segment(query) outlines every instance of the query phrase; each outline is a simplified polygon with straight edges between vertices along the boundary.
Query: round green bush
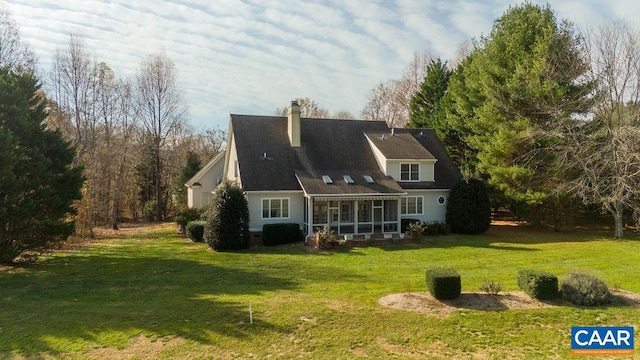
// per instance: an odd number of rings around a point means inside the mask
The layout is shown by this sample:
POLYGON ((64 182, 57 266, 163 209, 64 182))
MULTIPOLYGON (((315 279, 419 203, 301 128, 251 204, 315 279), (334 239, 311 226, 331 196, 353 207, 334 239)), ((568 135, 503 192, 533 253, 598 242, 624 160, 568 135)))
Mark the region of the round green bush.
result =
POLYGON ((594 306, 607 304, 611 302, 612 296, 606 284, 594 276, 582 273, 570 273, 561 285, 561 292, 562 298, 576 305, 583 306, 594 306))
POLYGON ((228 181, 224 181, 216 189, 210 206, 206 214, 206 223, 204 231, 204 240, 214 251, 230 251, 248 248, 250 243, 249 238, 249 213, 247 201, 241 188, 237 185, 228 181))
POLYGON ((197 221, 191 221, 187 223, 186 229, 186 233, 189 238, 195 242, 203 242, 204 228, 206 223, 205 221, 201 221, 195 220, 197 221))
POLYGON ((449 225, 451 232, 462 234, 478 234, 486 232, 489 229, 491 221, 491 209, 486 187, 483 181, 476 179, 465 180, 461 179, 454 186, 451 190, 447 205, 446 216, 446 223, 449 225))

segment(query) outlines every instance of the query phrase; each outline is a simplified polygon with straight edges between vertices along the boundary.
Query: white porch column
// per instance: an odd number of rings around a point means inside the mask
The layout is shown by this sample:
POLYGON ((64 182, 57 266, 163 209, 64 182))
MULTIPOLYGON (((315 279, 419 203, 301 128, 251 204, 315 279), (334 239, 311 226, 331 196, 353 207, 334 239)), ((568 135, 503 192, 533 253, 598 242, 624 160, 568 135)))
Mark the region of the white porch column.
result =
POLYGON ((354 200, 354 216, 353 220, 354 224, 354 234, 358 234, 358 200, 354 200))
POLYGON ((398 197, 397 202, 397 228, 399 233, 403 233, 404 232, 402 228, 401 230, 401 201, 400 197, 398 197))
POLYGON ((308 216, 307 223, 307 235, 309 236, 313 236, 313 220, 314 216, 313 211, 313 199, 310 195, 307 199, 308 216))

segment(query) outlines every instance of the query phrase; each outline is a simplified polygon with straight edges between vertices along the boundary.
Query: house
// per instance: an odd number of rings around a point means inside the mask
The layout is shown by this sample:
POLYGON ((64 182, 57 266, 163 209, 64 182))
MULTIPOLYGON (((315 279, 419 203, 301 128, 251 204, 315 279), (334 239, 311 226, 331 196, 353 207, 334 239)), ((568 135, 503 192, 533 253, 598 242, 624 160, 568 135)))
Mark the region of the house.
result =
POLYGON ((189 208, 203 208, 211 201, 212 193, 221 182, 223 178, 224 163, 225 157, 225 153, 223 152, 216 156, 209 162, 184 185, 187 187, 187 204, 189 208))
POLYGON ((200 203, 192 202, 190 206, 202 205, 205 198, 202 191, 209 191, 217 182, 211 182, 224 164, 219 176, 238 183, 245 191, 250 213, 250 231, 256 235, 261 233, 263 225, 274 223, 297 223, 305 234, 312 234, 314 230, 327 224, 338 234, 400 233, 400 220, 404 218, 416 219, 426 222, 444 222, 448 193, 460 174, 432 129, 389 129, 385 122, 372 121, 300 118, 299 104, 293 100, 287 117, 243 115, 232 114, 229 125, 227 147, 224 160, 214 159, 187 184, 190 190, 200 182, 202 192, 193 192, 193 198, 200 197, 200 203))

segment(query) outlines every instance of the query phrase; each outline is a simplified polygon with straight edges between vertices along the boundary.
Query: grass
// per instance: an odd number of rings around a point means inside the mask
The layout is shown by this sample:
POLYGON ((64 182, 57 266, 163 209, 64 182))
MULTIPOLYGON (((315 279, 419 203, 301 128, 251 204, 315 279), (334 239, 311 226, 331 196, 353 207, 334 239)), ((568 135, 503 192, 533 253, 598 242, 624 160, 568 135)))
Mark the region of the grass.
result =
POLYGON ((425 268, 440 266, 453 267, 461 274, 463 291, 474 291, 487 279, 502 283, 505 290, 517 290, 518 269, 542 269, 562 277, 574 270, 587 271, 622 289, 639 293, 640 239, 610 240, 595 231, 563 233, 538 232, 522 227, 494 227, 483 237, 451 235, 433 238, 428 245, 344 249, 334 252, 309 253, 303 246, 260 248, 234 253, 214 253, 203 246, 177 237, 174 226, 167 224, 121 237, 103 239, 45 256, 38 264, 0 270, 0 358, 28 359, 105 358, 113 359, 282 358, 339 359, 348 358, 480 358, 570 358, 570 326, 579 325, 639 325, 640 310, 622 307, 525 309, 494 312, 462 309, 445 318, 385 308, 377 304, 378 298, 395 292, 425 291, 425 268), (253 311, 253 325, 249 317, 249 306, 253 311))

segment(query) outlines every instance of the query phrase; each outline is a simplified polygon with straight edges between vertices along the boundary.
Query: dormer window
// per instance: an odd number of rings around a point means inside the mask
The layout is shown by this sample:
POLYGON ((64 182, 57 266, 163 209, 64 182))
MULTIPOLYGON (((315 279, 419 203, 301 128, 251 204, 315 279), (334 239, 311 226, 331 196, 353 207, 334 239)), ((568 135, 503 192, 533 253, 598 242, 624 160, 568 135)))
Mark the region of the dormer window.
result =
POLYGON ((419 173, 419 163, 402 163, 400 166, 400 181, 418 181, 420 180, 419 173))

